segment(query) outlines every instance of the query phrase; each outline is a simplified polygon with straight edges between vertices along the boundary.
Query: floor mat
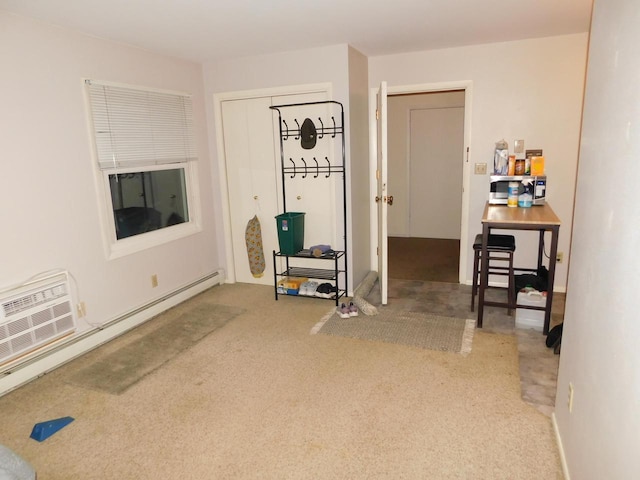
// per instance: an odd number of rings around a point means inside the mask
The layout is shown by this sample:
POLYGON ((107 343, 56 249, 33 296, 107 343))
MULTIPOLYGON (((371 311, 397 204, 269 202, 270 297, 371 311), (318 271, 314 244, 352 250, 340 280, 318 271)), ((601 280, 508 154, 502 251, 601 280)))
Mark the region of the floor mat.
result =
POLYGON ((149 333, 131 344, 111 353, 72 376, 69 383, 86 388, 102 391, 116 395, 121 394, 146 376, 194 345, 208 335, 223 326, 242 312, 239 308, 213 304, 203 304, 149 333))
POLYGON ((373 316, 362 316, 342 318, 336 313, 327 314, 313 329, 311 333, 315 333, 414 346, 431 350, 455 352, 465 355, 470 354, 475 324, 475 320, 449 317, 425 313, 380 309, 380 314, 373 316))

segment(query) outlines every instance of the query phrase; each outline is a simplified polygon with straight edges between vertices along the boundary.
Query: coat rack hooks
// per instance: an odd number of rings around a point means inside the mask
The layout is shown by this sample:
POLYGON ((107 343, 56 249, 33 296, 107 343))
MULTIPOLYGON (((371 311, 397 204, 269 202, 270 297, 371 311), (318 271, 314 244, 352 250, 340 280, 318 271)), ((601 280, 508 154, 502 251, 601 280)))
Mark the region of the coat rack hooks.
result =
POLYGON ((331 117, 333 124, 333 131, 332 138, 335 138, 336 136, 336 126, 335 117, 333 116, 331 117))
POLYGON ((290 177, 290 178, 294 178, 296 175, 296 165, 292 158, 289 158, 289 159, 293 165, 293 173, 290 177))
POLYGON ((285 127, 282 138, 284 142, 285 141, 288 140, 289 134, 289 128, 286 122, 286 120, 282 119, 283 124, 284 122, 285 127))
POLYGON ((318 138, 321 139, 324 137, 324 125, 321 117, 318 117, 318 119, 320 123, 321 127, 319 133, 318 138))
POLYGON ((298 140, 300 139, 300 135, 301 127, 297 119, 294 119, 295 122, 297 126, 297 130, 298 134, 294 137, 294 140, 298 140))
POLYGON ((307 165, 305 160, 301 156, 301 160, 304 164, 304 173, 302 177, 303 179, 307 177, 307 165))
POLYGON ((316 165, 316 174, 312 177, 314 178, 318 178, 319 174, 319 164, 316 158, 317 157, 313 157, 313 159, 316 165))
POLYGON ((327 161, 328 166, 328 170, 326 176, 325 174, 325 178, 329 178, 331 174, 331 164, 328 158, 328 157, 325 156, 325 160, 327 161))

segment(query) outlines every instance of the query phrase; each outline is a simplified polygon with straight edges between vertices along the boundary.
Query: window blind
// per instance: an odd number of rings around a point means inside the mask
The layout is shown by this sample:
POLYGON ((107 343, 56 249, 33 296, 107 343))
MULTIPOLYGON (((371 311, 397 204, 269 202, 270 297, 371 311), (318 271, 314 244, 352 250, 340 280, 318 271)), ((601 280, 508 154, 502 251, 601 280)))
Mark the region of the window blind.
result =
POLYGON ((187 95, 167 93, 105 84, 92 80, 85 81, 89 94, 98 162, 101 169, 154 165, 185 162, 196 159, 195 140, 193 130, 193 115, 191 98, 187 95))

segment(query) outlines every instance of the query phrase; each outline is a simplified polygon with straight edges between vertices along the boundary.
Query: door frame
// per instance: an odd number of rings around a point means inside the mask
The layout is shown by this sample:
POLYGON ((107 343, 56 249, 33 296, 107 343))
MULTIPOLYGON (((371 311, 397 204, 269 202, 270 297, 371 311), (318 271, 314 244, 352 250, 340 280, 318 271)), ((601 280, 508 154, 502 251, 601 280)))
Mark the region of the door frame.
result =
MULTIPOLYGON (((332 83, 320 83, 299 85, 216 93, 213 94, 213 104, 218 170, 218 184, 220 188, 220 198, 221 202, 220 209, 222 214, 224 235, 223 245, 225 256, 225 283, 236 283, 235 262, 235 254, 233 246, 232 233, 231 211, 229 199, 229 188, 227 178, 227 162, 224 145, 224 136, 222 106, 222 101, 243 100, 268 97, 313 93, 326 93, 327 98, 333 98, 332 83)), ((279 157, 279 141, 274 141, 274 163, 279 157)), ((269 252, 265 252, 267 262, 269 252)), ((247 254, 243 252, 237 254, 247 254)))
MULTIPOLYGON (((465 284, 468 258, 468 250, 467 246, 469 213, 471 168, 469 161, 470 141, 471 135, 472 97, 473 81, 457 81, 396 86, 387 85, 387 95, 392 96, 396 95, 441 92, 456 90, 465 90, 464 122, 463 177, 462 207, 461 216, 459 266, 459 283, 465 284)), ((370 240, 372 246, 378 246, 378 222, 374 199, 376 195, 377 185, 376 175, 377 159, 376 101, 376 95, 378 91, 378 86, 370 87, 369 101, 370 137, 370 196, 372 204, 370 219, 371 225, 370 240)), ((377 248, 371 248, 370 268, 375 271, 378 265, 377 248)))

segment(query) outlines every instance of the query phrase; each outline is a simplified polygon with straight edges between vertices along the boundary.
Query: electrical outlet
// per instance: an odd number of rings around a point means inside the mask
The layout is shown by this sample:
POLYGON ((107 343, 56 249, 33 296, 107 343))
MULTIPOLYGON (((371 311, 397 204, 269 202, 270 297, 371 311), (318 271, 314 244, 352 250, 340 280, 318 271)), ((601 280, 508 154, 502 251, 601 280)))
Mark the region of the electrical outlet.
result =
POLYGON ((574 392, 574 388, 571 382, 569 384, 568 403, 568 407, 569 413, 572 413, 573 404, 574 392))
POLYGON ((77 304, 77 310, 78 318, 81 318, 85 316, 86 314, 86 307, 84 302, 81 302, 77 304))
POLYGON ((487 163, 476 163, 475 166, 475 174, 478 175, 483 175, 487 173, 487 163))
POLYGON ((158 279, 157 274, 153 274, 151 277, 151 284, 152 288, 154 288, 158 286, 158 279))
POLYGON ((563 252, 557 252, 557 256, 556 259, 557 263, 562 263, 563 261, 563 252))

